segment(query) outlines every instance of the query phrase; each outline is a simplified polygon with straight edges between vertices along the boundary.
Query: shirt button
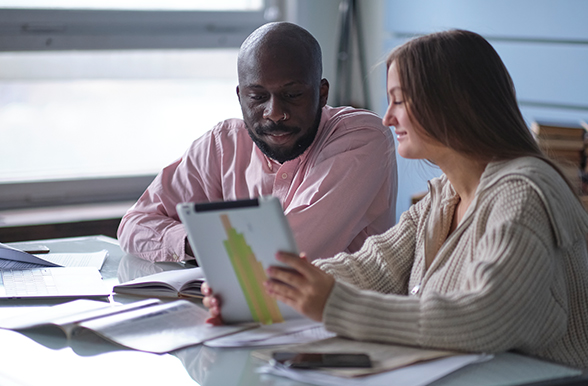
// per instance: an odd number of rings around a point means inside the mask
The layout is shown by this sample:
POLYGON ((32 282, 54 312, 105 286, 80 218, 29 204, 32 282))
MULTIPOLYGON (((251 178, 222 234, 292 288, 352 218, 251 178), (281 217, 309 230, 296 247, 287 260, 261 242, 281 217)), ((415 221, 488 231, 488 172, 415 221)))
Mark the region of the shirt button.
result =
POLYGON ((420 284, 416 284, 418 285, 414 286, 410 292, 411 295, 415 295, 419 293, 420 288, 420 284))
POLYGON ((286 173, 284 173, 281 175, 282 179, 287 179, 288 178, 288 174, 286 173))

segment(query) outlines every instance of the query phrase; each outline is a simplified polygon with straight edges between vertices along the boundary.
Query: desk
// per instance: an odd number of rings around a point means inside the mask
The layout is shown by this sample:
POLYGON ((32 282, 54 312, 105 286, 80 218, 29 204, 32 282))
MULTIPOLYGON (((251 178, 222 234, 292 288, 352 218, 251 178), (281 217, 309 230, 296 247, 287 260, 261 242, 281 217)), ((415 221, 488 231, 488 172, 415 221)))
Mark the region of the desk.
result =
MULTIPOLYGON (((168 385, 181 386, 207 385, 216 386, 245 385, 291 386, 303 384, 288 379, 255 373, 255 368, 263 363, 250 356, 251 349, 216 349, 199 345, 180 350, 169 354, 159 355, 129 350, 98 340, 92 346, 55 348, 55 343, 50 336, 36 336, 28 337, 12 331, 0 330, 0 385, 16 385, 20 386, 39 385, 168 385)), ((104 235, 30 242, 35 244, 42 243, 48 245, 53 252, 91 252, 107 249, 109 254, 101 272, 107 285, 114 285, 134 278, 172 269, 184 269, 184 263, 150 263, 123 253, 116 240, 104 235)), ((489 385, 507 384, 516 378, 530 380, 538 376, 545 379, 553 372, 546 367, 542 375, 541 368, 525 366, 525 360, 532 360, 512 354, 501 354, 489 362, 464 368, 432 384, 434 386, 463 385, 489 385), (510 375, 505 374, 505 366, 509 367, 510 375), (481 379, 486 379, 488 383, 482 383, 481 379)), ((0 317, 27 312, 50 304, 46 301, 26 301, 0 300, 0 317)), ((579 385, 588 383, 588 372, 580 379, 567 379, 542 382, 536 385, 579 385)), ((108 300, 124 303, 139 300, 130 296, 112 295, 108 300)), ((18 247, 28 243, 9 244, 18 247)), ((62 301, 51 301, 56 304, 62 301)))

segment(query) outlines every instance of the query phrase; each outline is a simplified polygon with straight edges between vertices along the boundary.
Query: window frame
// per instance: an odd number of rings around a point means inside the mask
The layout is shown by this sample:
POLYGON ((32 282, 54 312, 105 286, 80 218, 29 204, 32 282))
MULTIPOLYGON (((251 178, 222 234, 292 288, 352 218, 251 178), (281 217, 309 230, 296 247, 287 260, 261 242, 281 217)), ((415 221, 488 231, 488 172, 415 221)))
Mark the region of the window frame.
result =
MULTIPOLYGON (((284 8, 281 0, 266 0, 261 11, 135 11, 101 10, 35 9, 0 9, 0 52, 33 51, 168 49, 221 48, 238 47, 251 32, 268 21, 265 15, 269 14, 276 15, 276 11, 284 8)), ((137 199, 156 175, 133 175, 133 176, 21 182, 0 182, 0 210, 41 207, 75 204, 112 202, 137 199)))
POLYGON ((244 39, 255 29, 267 21, 264 16, 265 10, 255 11, 156 11, 82 10, 52 9, 3 9, 0 13, 0 51, 78 50, 129 49, 177 49, 223 47, 238 47, 244 39))

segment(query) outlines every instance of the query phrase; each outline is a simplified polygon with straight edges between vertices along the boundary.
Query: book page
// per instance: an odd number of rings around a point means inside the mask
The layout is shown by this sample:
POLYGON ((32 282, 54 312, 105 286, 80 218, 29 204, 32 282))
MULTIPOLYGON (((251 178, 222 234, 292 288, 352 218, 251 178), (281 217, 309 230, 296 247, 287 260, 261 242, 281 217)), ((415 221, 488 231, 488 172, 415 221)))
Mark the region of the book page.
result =
POLYGON ((0 328, 15 330, 22 330, 36 328, 46 326, 54 326, 61 329, 67 337, 78 322, 89 320, 135 309, 145 307, 159 303, 158 300, 152 299, 133 303, 126 305, 113 305, 110 303, 92 300, 81 299, 45 308, 13 317, 0 320, 0 328))
POLYGON ((144 296, 178 296, 178 293, 187 289, 189 293, 194 294, 200 293, 200 286, 204 279, 204 273, 200 267, 195 268, 174 270, 165 271, 142 277, 114 286, 113 291, 118 293, 133 294, 144 296))
POLYGON ((102 251, 87 253, 51 253, 44 255, 45 260, 64 267, 96 267, 99 271, 102 267, 104 262, 108 255, 108 250, 102 250, 102 251))
POLYGON ((63 333, 67 335, 68 331, 58 324, 57 320, 73 315, 78 315, 90 311, 101 309, 105 307, 109 307, 108 303, 98 301, 82 299, 62 304, 57 306, 49 307, 12 317, 0 320, 0 328, 14 330, 21 330, 44 326, 45 325, 52 325, 61 329, 63 333))

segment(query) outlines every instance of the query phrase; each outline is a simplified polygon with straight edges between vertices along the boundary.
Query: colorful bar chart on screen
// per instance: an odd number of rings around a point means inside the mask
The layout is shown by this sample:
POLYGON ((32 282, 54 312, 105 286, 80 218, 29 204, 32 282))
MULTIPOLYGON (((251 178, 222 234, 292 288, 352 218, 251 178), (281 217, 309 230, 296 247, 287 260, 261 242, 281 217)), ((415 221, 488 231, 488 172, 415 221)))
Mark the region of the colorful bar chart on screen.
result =
POLYGON ((238 232, 231 224, 229 217, 225 214, 221 214, 220 218, 228 238, 223 243, 228 255, 254 320, 264 324, 279 323, 285 321, 278 307, 276 300, 268 296, 264 289, 263 284, 267 279, 263 265, 257 260, 253 251, 247 242, 243 234, 238 232))

